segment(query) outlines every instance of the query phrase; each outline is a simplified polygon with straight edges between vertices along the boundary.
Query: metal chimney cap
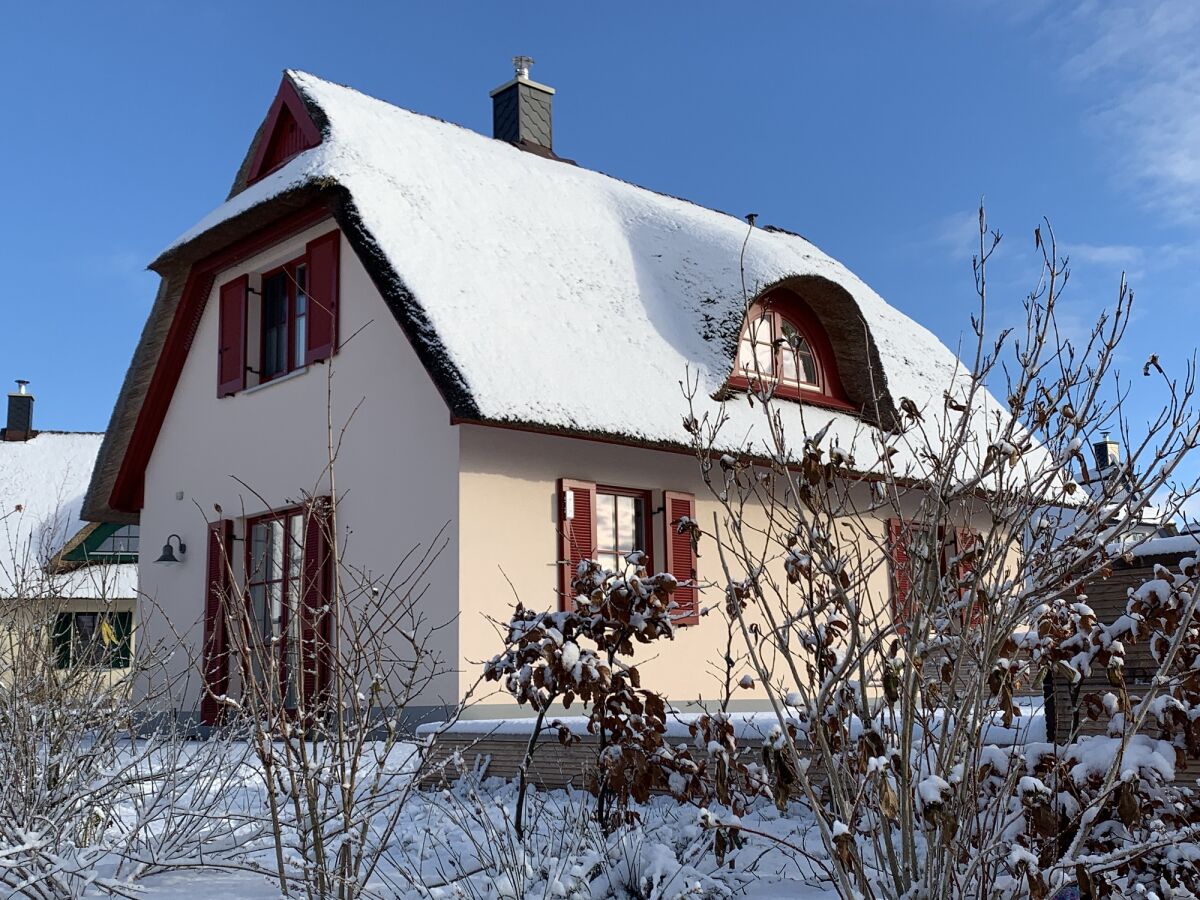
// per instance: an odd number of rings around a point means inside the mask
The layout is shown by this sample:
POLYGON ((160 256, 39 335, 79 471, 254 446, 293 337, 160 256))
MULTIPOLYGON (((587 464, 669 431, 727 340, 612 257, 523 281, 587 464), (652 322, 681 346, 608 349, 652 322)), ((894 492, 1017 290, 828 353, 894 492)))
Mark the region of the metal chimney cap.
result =
POLYGON ((535 62, 534 58, 524 55, 513 56, 512 62, 515 72, 516 78, 528 80, 531 67, 535 62))
POLYGON ((25 388, 30 382, 24 379, 16 379, 16 383, 18 387, 17 393, 23 395, 27 393, 25 388))

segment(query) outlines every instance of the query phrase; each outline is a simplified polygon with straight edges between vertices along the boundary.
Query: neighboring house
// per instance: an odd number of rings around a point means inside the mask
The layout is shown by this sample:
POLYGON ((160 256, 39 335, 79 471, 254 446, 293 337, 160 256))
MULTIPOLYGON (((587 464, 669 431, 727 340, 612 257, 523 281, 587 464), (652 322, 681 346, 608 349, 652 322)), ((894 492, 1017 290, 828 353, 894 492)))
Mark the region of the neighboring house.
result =
MULTIPOLYGON (((759 366, 778 377, 782 422, 796 444, 820 428, 865 470, 877 463, 871 432, 896 427, 902 399, 938 410, 961 367, 948 348, 804 238, 644 189, 560 159, 552 146, 551 91, 523 70, 493 93, 495 138, 397 107, 307 74, 288 71, 223 204, 171 244, 151 265, 162 282, 114 411, 84 510, 88 519, 139 523, 156 546, 174 533, 190 548, 178 565, 141 565, 141 586, 198 649, 206 627, 215 647, 224 647, 220 621, 205 617, 227 564, 249 590, 262 634, 286 654, 296 638, 289 628, 302 606, 324 603, 320 590, 300 594, 285 572, 327 564, 299 509, 304 496, 327 492, 327 391, 339 440, 337 522, 355 566, 380 577, 446 525, 447 547, 430 570, 421 608, 427 621, 448 623, 433 638, 452 668, 421 698, 424 712, 459 697, 499 646, 486 617, 506 619, 516 598, 537 609, 561 603, 570 563, 590 554, 612 563, 634 548, 649 553, 651 567, 702 584, 721 580, 715 551, 697 555, 672 524, 686 515, 711 524, 716 507, 689 452, 682 381, 697 384, 696 414, 715 414, 729 398, 723 450, 764 441, 762 409, 745 401, 752 327, 761 340, 759 366), (755 302, 747 323, 744 286, 755 302)), ((706 661, 721 658, 719 624, 699 625, 697 587, 679 591, 682 629, 642 667, 646 680, 680 703, 716 693, 706 661)), ((212 721, 219 711, 194 688, 179 699, 180 713, 212 721)), ((901 529, 881 516, 875 527, 880 541, 901 529)), ((875 593, 889 595, 888 573, 878 571, 875 593)), ((483 715, 511 709, 495 697, 483 715)))
MULTIPOLYGON (((1185 533, 1152 538, 1113 558, 1107 577, 1099 577, 1085 586, 1084 601, 1093 611, 1098 622, 1119 627, 1128 625, 1127 608, 1130 592, 1156 578, 1155 567, 1161 565, 1178 575, 1183 559, 1200 557, 1200 533, 1185 533)), ((1077 721, 1070 682, 1060 675, 1047 680, 1047 726, 1050 739, 1064 743, 1074 731, 1086 734, 1106 733, 1107 720, 1087 719, 1085 709, 1079 709, 1077 721)), ((1159 671, 1147 639, 1136 641, 1125 640, 1124 680, 1131 694, 1139 697, 1159 671)), ((1106 669, 1099 666, 1074 687, 1081 700, 1091 695, 1102 696, 1114 691, 1106 669)))
POLYGON ((33 416, 34 398, 20 381, 17 391, 8 395, 6 423, 0 431, 0 619, 0 672, 5 672, 12 657, 15 625, 19 617, 44 618, 51 631, 52 651, 59 668, 81 663, 119 673, 130 665, 137 578, 137 524, 99 524, 79 521, 79 512, 102 439, 102 434, 35 430, 33 416))

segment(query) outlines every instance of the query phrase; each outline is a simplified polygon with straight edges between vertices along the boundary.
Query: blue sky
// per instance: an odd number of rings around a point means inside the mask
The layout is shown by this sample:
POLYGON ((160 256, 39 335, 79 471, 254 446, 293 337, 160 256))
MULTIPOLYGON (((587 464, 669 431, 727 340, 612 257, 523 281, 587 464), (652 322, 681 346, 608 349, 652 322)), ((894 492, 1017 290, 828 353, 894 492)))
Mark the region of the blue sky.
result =
POLYGON ((512 54, 535 57, 534 77, 556 87, 556 149, 585 165, 661 191, 798 231, 850 266, 886 298, 956 347, 975 303, 970 263, 977 202, 986 196, 990 221, 1006 234, 994 273, 993 318, 1013 322, 1037 273, 1031 232, 1048 215, 1074 267, 1065 314, 1078 328, 1115 297, 1119 273, 1127 269, 1139 302, 1124 368, 1137 379, 1151 350, 1177 371, 1195 349, 1200 221, 1200 9, 1185 0, 1135 4, 1080 2, 915 2, 909 3, 605 4, 204 3, 21 4, 7 7, 0 70, 6 121, 0 159, 7 175, 0 297, 0 386, 19 376, 33 381, 40 427, 103 430, 157 284, 143 266, 165 245, 222 200, 284 67, 303 68, 409 108, 489 131, 489 90, 508 78, 512 54))

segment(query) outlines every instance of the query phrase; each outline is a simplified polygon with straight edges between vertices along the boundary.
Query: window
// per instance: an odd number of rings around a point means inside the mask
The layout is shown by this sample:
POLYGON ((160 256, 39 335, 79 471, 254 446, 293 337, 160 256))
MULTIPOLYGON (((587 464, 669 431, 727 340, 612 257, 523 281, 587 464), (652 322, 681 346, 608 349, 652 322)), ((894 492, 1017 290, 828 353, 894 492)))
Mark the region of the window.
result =
POLYGON ((285 706, 295 706, 296 675, 299 671, 300 625, 299 609, 303 593, 304 515, 299 511, 289 511, 252 521, 249 526, 248 592, 258 649, 256 662, 261 668, 272 662, 266 654, 279 652, 273 663, 278 666, 282 698, 285 706))
POLYGON ((261 310, 262 334, 259 372, 262 382, 304 367, 307 329, 307 268, 302 257, 262 277, 261 310))
POLYGON ((64 669, 76 666, 99 669, 121 669, 129 667, 131 654, 132 611, 116 612, 84 612, 62 613, 56 617, 53 640, 57 668, 64 669))
POLYGON ((332 231, 307 243, 303 254, 280 266, 260 273, 245 273, 222 284, 219 289, 217 357, 218 397, 227 397, 252 386, 262 384, 329 358, 336 351, 340 268, 340 232, 332 231))
POLYGON ((62 558, 63 562, 103 564, 134 563, 138 561, 139 541, 139 525, 122 525, 115 523, 99 523, 82 535, 82 539, 72 541, 73 546, 63 552, 62 558))
MULTIPOLYGON (((941 580, 949 576, 959 585, 959 593, 964 600, 968 599, 975 573, 978 534, 969 527, 935 528, 931 525, 909 523, 898 519, 889 519, 887 525, 893 619, 902 635, 914 613, 914 604, 935 585, 941 585, 941 580)), ((972 600, 963 610, 963 623, 974 626, 982 622, 982 609, 972 600)))
POLYGON ((799 400, 850 411, 855 409, 847 397, 839 379, 831 346, 820 321, 801 297, 784 290, 777 290, 752 304, 740 335, 730 383, 731 388, 745 390, 771 385, 777 397, 799 400))
MULTIPOLYGON (((620 573, 625 573, 634 569, 625 558, 634 551, 641 551, 649 555, 649 548, 646 539, 646 513, 649 505, 646 492, 598 487, 596 495, 595 528, 596 533, 594 558, 606 569, 620 573)), ((651 563, 648 557, 644 564, 650 570, 651 563)))
POLYGON ((795 323, 776 312, 766 312, 748 322, 740 342, 738 365, 740 371, 751 380, 758 378, 767 379, 794 386, 821 389, 822 382, 816 356, 808 339, 795 323))
POLYGON ((696 519, 695 499, 692 494, 668 490, 662 491, 606 486, 578 479, 560 478, 558 484, 558 591, 561 609, 567 609, 573 600, 572 582, 582 560, 594 559, 606 568, 620 572, 628 570, 627 554, 639 550, 646 554, 644 565, 649 572, 668 571, 677 578, 680 585, 674 596, 676 606, 675 621, 679 626, 698 623, 697 556, 688 524, 696 519))
POLYGON ((126 525, 118 528, 103 540, 93 549, 89 550, 89 555, 94 557, 119 556, 137 556, 139 549, 139 525, 126 525))

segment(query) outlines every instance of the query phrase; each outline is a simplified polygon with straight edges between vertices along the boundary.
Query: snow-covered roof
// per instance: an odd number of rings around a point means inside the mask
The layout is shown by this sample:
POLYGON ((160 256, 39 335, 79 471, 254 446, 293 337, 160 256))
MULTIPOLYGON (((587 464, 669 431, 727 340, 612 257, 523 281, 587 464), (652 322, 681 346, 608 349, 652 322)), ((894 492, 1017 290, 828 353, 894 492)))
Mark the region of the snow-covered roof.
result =
POLYGON ((14 590, 35 590, 38 596, 54 595, 65 598, 132 598, 136 592, 136 565, 92 566, 53 576, 43 573, 44 565, 86 524, 80 520, 80 510, 103 436, 97 433, 41 432, 27 441, 0 441, 0 596, 11 595, 14 590))
MULTIPOLYGON (((799 235, 766 228, 749 229, 744 220, 529 151, 449 123, 409 111, 303 72, 285 74, 323 133, 321 142, 249 187, 240 175, 233 196, 176 239, 151 266, 164 273, 164 283, 114 415, 102 471, 88 506, 93 515, 106 504, 126 441, 120 434, 132 428, 175 307, 187 264, 210 252, 262 210, 313 189, 340 191, 339 219, 372 274, 459 419, 515 424, 656 445, 689 446, 681 382, 690 377, 697 385, 697 415, 716 412, 731 369, 747 298, 779 284, 819 284, 828 301, 817 311, 836 343, 862 364, 840 374, 868 386, 867 419, 891 426, 902 397, 927 411, 926 430, 936 431, 947 389, 961 388, 963 368, 953 353, 925 328, 891 306, 851 271, 799 235), (839 321, 840 335, 827 326, 831 316, 839 321)), ((778 404, 793 444, 829 424, 827 442, 849 451, 861 471, 880 464, 861 417, 814 405, 778 404)), ((739 398, 727 404, 723 449, 761 449, 766 432, 760 407, 739 398)), ((920 478, 919 459, 902 451, 890 463, 920 478)))

